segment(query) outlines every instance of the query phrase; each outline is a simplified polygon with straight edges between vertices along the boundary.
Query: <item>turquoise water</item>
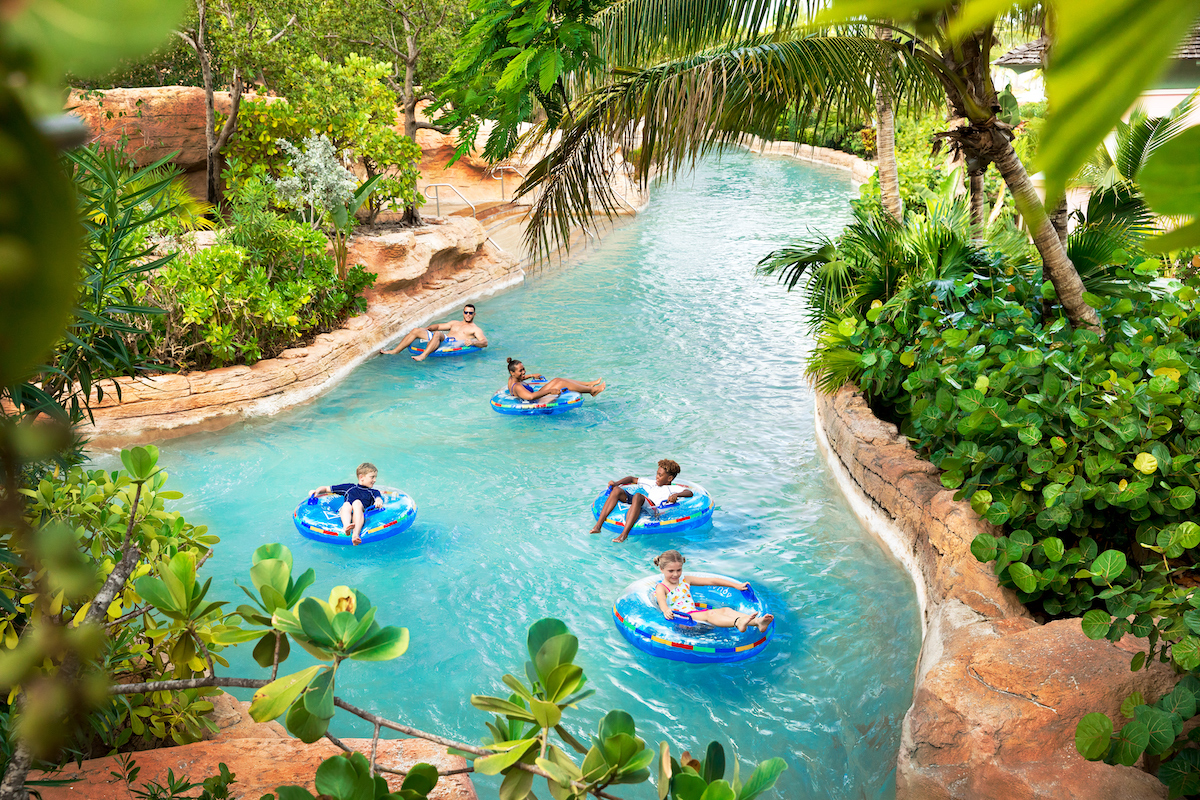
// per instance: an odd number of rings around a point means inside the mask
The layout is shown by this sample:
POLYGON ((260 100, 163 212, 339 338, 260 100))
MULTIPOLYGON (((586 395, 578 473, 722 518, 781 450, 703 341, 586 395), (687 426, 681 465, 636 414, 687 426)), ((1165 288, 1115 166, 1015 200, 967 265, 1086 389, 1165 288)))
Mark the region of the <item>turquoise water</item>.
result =
MULTIPOLYGON (((799 298, 753 276, 756 259, 809 226, 832 232, 845 223, 851 186, 845 173, 737 152, 674 185, 658 187, 648 211, 563 269, 478 304, 478 320, 493 345, 483 354, 416 365, 406 355, 372 359, 323 398, 276 417, 162 443, 162 456, 188 520, 209 525, 223 540, 204 571, 214 576, 213 595, 238 602, 254 548, 278 540, 291 546, 298 569, 317 568, 316 596, 341 583, 361 588, 379 608, 378 620, 411 629, 410 651, 392 663, 343 665, 337 690, 348 701, 427 730, 475 742, 486 716, 468 706, 470 693, 506 695, 500 675, 522 672, 527 625, 543 616, 559 616, 581 638, 580 662, 597 693, 566 719, 576 734, 592 732, 604 709, 622 708, 634 715, 643 738, 696 752, 710 739, 735 742, 745 764, 780 755, 790 764, 779 785, 780 799, 894 797, 894 761, 919 646, 918 612, 912 585, 901 567, 857 523, 836 488, 813 442, 813 393, 803 377, 799 298), (669 546, 683 550, 690 567, 749 579, 768 599, 778 619, 776 635, 764 656, 737 665, 699 666, 663 661, 633 650, 614 629, 611 603, 627 584, 652 570, 651 557, 669 546), (661 457, 670 457, 715 496, 718 506, 712 529, 611 543, 610 536, 589 536, 591 500, 609 478, 650 474, 661 457), (380 466, 379 484, 400 487, 416 499, 420 514, 409 533, 369 548, 334 548, 300 538, 289 516, 308 488, 351 479, 363 459, 380 466), (520 357, 533 372, 608 381, 608 391, 576 412, 552 417, 511 417, 494 414, 487 401, 505 382, 504 356, 520 357)), ((231 652, 232 673, 259 676, 247 646, 231 652)), ((367 725, 339 714, 334 734, 370 736, 367 725)), ((648 786, 619 792, 627 798, 652 797, 648 786)), ((477 780, 482 797, 496 796, 491 779, 477 780)), ((284 670, 309 663, 298 649, 284 670)))

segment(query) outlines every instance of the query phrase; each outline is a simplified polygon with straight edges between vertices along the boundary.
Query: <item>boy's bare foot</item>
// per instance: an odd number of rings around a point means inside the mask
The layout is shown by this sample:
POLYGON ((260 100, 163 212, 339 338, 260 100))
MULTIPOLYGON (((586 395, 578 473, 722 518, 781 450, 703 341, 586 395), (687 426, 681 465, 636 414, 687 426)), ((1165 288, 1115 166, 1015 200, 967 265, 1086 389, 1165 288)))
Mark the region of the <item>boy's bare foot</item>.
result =
POLYGON ((347 523, 343 525, 342 535, 348 535, 352 533, 353 527, 353 522, 347 523))
POLYGON ((593 384, 591 388, 591 395, 594 397, 601 393, 606 387, 606 382, 602 379, 596 383, 598 384, 593 384))
POLYGON ((422 354, 416 356, 412 356, 412 360, 419 362, 425 360, 426 356, 423 352, 422 354))
POLYGON ((361 544, 362 540, 360 535, 355 534, 352 539, 352 544, 356 546, 361 544))
POLYGON ((587 532, 590 534, 597 534, 601 533, 602 529, 602 525, 597 523, 597 526, 587 532))
POLYGON ((764 616, 754 621, 760 633, 765 633, 774 619, 774 615, 769 613, 764 616))
POLYGON ((624 532, 617 537, 611 540, 615 543, 623 543, 627 538, 627 536, 624 532))

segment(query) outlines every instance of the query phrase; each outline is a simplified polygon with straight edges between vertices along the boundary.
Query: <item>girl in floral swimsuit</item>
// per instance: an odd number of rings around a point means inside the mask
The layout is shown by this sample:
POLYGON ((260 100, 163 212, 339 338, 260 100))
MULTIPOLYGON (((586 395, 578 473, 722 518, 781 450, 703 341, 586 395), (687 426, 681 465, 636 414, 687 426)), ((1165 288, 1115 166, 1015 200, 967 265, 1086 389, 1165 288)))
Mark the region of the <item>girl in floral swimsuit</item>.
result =
POLYGON ((664 579, 655 587, 655 599, 665 618, 670 620, 675 618, 675 612, 686 612, 693 620, 724 628, 734 627, 743 632, 752 624, 761 632, 766 632, 774 618, 772 613, 760 616, 756 613, 740 613, 729 607, 698 610, 691 596, 690 586, 724 586, 744 591, 749 583, 741 583, 718 577, 683 576, 682 572, 685 559, 678 550, 668 550, 656 557, 653 564, 661 570, 664 579))

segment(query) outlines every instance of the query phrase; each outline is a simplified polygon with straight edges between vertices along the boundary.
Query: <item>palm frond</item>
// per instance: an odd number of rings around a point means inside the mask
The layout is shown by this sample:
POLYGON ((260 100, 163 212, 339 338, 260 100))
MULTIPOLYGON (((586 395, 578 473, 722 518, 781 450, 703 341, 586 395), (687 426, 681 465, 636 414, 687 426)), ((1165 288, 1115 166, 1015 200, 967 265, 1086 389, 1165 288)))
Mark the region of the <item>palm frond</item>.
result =
POLYGON ((1140 238, 1128 225, 1117 223, 1088 225, 1078 228, 1070 234, 1067 244, 1067 253, 1088 291, 1099 295, 1122 296, 1129 290, 1128 282, 1118 276, 1117 272, 1121 267, 1114 264, 1120 254, 1129 250, 1132 242, 1140 238))
POLYGON ((597 41, 599 54, 609 67, 629 67, 653 63, 657 59, 676 58, 726 43, 743 43, 770 31, 786 29, 811 10, 812 3, 781 0, 618 0, 597 13, 592 22, 600 31, 597 41))
MULTIPOLYGON (((743 46, 714 50, 641 70, 620 70, 618 80, 581 98, 558 143, 537 163, 517 191, 518 198, 540 189, 525 237, 531 251, 543 256, 568 243, 571 225, 587 224, 597 208, 611 219, 618 203, 609 183, 615 145, 639 153, 633 167, 643 185, 655 171, 669 176, 719 147, 739 141, 746 134, 770 136, 784 110, 818 127, 841 120, 860 119, 873 113, 875 83, 887 86, 896 103, 927 107, 942 99, 942 88, 927 64, 896 43, 865 36, 806 35, 785 41, 761 40, 743 46)), ((552 132, 548 123, 527 133, 526 142, 540 142, 552 132)))

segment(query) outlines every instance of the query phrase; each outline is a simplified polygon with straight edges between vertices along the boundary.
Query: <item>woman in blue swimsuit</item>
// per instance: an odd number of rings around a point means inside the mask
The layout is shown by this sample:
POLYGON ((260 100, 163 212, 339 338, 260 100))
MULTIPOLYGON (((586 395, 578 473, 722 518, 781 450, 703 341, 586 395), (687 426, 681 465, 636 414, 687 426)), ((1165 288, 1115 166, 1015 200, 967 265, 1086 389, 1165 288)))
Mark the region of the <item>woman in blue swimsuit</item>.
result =
POLYGON ((580 382, 562 378, 555 378, 547 381, 543 375, 528 375, 521 361, 508 358, 507 362, 509 375, 508 392, 522 401, 532 402, 549 395, 557 395, 564 391, 571 391, 595 396, 604 390, 606 385, 604 379, 588 382, 580 382), (537 386, 532 381, 546 381, 543 385, 537 386))

